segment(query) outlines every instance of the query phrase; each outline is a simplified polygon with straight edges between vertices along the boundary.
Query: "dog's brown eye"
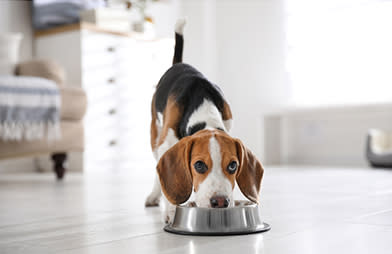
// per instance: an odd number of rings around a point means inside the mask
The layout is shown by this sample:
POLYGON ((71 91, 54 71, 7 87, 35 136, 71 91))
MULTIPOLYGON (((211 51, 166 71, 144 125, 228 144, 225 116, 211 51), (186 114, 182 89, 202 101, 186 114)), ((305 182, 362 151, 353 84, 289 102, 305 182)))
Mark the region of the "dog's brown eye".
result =
POLYGON ((238 165, 237 167, 237 163, 236 161, 232 161, 227 167, 227 171, 231 174, 235 173, 235 170, 236 172, 238 165))
POLYGON ((200 161, 197 161, 194 165, 195 170, 199 173, 203 174, 204 173, 208 170, 207 166, 204 162, 200 161))

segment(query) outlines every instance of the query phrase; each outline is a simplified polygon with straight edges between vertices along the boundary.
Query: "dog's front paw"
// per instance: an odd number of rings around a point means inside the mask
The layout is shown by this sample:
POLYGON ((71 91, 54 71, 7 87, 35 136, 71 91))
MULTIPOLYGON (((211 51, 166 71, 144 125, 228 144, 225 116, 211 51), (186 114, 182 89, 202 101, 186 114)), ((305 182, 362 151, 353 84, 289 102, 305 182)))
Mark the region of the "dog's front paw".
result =
POLYGON ((146 199, 145 203, 145 207, 152 207, 159 206, 160 200, 160 196, 155 196, 157 195, 150 194, 146 199))
POLYGON ((165 209, 164 214, 164 215, 163 219, 165 224, 171 224, 173 222, 175 214, 175 206, 171 205, 169 207, 165 209))

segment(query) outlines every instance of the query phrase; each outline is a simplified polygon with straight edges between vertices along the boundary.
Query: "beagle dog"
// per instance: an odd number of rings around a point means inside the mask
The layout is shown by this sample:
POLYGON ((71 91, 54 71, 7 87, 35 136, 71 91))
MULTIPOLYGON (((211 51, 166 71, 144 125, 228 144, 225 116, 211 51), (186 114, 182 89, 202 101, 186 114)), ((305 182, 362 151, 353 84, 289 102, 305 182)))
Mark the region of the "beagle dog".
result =
POLYGON ((157 167, 157 175, 152 192, 148 197, 145 206, 158 206, 163 191, 166 205, 164 215, 165 223, 171 223, 174 216, 175 206, 190 200, 191 194, 195 195, 193 202, 198 207, 224 208, 234 206, 233 191, 236 181, 242 193, 250 200, 258 204, 261 182, 264 170, 260 162, 243 144, 239 139, 231 137, 228 133, 231 127, 232 116, 230 108, 219 87, 209 81, 198 71, 193 67, 182 62, 184 20, 179 20, 176 25, 175 36, 175 50, 172 67, 161 77, 152 100, 151 145, 154 156, 158 162, 157 167))

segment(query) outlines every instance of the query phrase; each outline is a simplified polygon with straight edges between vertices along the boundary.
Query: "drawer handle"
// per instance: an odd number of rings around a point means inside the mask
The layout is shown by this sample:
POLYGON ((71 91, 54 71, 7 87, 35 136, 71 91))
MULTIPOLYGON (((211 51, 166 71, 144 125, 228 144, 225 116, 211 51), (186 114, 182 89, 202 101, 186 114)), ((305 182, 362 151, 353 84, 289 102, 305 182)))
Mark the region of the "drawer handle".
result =
POLYGON ((116 114, 116 109, 110 109, 109 111, 109 115, 112 115, 116 114))
POLYGON ((109 81, 107 82, 112 84, 116 82, 115 78, 110 78, 107 80, 109 81))
POLYGON ((115 52, 116 48, 115 50, 115 47, 109 47, 107 48, 108 52, 115 52))
POLYGON ((117 144, 116 140, 112 140, 109 142, 109 146, 115 146, 117 144))

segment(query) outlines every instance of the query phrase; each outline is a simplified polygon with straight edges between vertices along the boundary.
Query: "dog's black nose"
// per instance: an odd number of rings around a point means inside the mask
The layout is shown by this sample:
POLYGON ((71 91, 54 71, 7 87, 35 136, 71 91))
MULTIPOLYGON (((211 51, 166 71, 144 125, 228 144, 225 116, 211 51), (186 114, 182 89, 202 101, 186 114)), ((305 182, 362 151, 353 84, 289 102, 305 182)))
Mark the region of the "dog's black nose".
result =
POLYGON ((214 197, 210 198, 210 203, 212 208, 227 208, 229 206, 229 202, 230 202, 229 198, 225 196, 212 196, 214 197))

